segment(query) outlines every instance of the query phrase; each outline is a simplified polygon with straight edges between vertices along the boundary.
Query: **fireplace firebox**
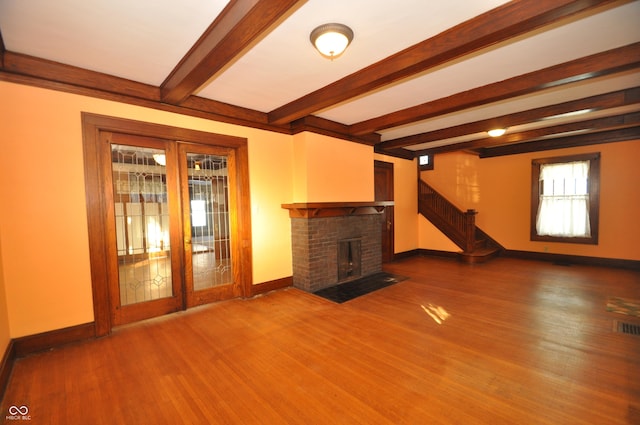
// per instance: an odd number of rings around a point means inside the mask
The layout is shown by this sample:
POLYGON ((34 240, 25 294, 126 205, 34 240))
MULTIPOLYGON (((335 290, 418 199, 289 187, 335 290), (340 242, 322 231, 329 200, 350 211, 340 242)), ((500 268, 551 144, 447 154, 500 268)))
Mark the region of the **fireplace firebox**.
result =
POLYGON ((343 281, 353 279, 361 276, 361 238, 353 239, 342 240, 338 242, 337 268, 338 272, 338 281, 343 281))

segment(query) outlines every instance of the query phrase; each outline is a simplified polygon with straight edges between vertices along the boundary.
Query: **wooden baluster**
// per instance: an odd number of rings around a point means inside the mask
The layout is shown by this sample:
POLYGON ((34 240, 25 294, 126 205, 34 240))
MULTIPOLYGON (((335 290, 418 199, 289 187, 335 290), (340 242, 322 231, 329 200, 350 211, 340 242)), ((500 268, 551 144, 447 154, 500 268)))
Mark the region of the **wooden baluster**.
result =
POLYGON ((475 219, 476 211, 473 209, 468 209, 465 214, 466 227, 465 231, 466 241, 466 247, 465 252, 473 252, 475 248, 475 219))
POLYGON ((472 252, 475 248, 475 217, 476 211, 471 209, 464 212, 460 210, 426 183, 420 179, 419 182, 419 199, 425 203, 422 205, 447 223, 449 228, 449 236, 466 252, 472 252))

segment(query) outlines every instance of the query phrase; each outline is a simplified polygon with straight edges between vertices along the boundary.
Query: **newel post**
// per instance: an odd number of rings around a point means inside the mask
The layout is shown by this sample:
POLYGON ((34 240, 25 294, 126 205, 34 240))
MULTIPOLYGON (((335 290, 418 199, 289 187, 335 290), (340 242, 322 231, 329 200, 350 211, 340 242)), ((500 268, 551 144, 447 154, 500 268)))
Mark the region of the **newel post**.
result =
POLYGON ((478 213, 473 209, 468 209, 465 213, 465 239, 466 237, 465 245, 466 247, 465 252, 473 252, 475 248, 475 215, 478 213))

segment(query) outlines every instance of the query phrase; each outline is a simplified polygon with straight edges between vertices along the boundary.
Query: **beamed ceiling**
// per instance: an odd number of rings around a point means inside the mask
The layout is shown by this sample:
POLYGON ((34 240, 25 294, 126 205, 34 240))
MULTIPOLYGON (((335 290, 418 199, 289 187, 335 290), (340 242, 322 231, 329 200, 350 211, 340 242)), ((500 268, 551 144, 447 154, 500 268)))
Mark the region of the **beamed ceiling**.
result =
POLYGON ((484 157, 640 138, 640 1, 496 0, 181 0, 27 0, 0 0, 0 80, 55 89, 289 134, 311 131, 374 146, 376 151, 410 159, 421 154, 463 150, 472 151, 484 157), (356 37, 345 53, 333 62, 317 54, 308 38, 315 26, 337 21, 352 27, 356 37), (506 126, 507 134, 497 138, 487 137, 486 130, 506 126))

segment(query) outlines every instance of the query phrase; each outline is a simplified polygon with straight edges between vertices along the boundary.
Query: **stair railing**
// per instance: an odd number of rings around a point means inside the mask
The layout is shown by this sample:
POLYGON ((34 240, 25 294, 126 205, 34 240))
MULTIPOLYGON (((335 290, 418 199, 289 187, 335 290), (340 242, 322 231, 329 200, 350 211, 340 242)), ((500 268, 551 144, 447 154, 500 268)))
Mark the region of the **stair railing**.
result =
POLYGON ((455 243, 466 252, 473 252, 475 248, 475 236, 476 232, 475 219, 476 212, 473 208, 463 212, 441 195, 425 182, 419 178, 418 202, 419 211, 455 243))

